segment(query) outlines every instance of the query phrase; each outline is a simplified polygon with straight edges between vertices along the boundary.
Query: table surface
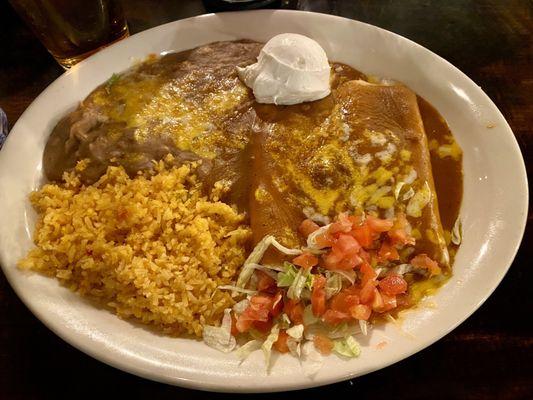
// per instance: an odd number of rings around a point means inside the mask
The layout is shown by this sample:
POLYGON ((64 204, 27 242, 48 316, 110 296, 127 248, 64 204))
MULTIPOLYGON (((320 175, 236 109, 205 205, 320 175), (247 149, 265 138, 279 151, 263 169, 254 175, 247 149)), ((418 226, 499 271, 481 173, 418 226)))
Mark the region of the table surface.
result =
MULTIPOLYGON (((435 344, 402 362, 366 376, 329 386, 307 390, 303 395, 315 397, 330 394, 348 395, 353 398, 440 399, 533 399, 533 325, 530 321, 533 308, 531 285, 533 281, 533 219, 530 213, 523 243, 509 272, 495 292, 479 310, 457 329, 435 344)), ((419 43, 448 60, 472 78, 493 100, 508 120, 520 145, 529 173, 533 165, 533 61, 533 4, 531 0, 302 0, 291 2, 301 9, 334 14, 367 22, 400 34, 419 43)), ((91 397, 98 397, 108 393, 126 393, 133 397, 174 398, 234 398, 234 395, 210 394, 165 385, 141 379, 100 363, 63 342, 34 317, 15 295, 4 277, 0 272, 0 399, 36 398, 91 397)), ((2 49, 0 60, 0 107, 4 109, 12 126, 37 95, 63 72, 5 1, 0 3, 0 41, 2 49)), ((130 29, 133 33, 173 20, 206 12, 200 0, 123 0, 130 29)), ((286 398, 295 394, 285 393, 275 397, 286 398)))

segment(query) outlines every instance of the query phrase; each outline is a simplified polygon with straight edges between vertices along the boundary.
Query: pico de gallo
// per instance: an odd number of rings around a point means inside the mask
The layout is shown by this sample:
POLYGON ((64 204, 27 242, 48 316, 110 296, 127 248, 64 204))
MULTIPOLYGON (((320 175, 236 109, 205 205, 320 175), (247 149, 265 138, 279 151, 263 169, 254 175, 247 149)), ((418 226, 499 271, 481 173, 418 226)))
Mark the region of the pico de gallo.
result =
POLYGON ((254 350, 263 349, 268 368, 272 351, 287 353, 308 361, 307 365, 318 366, 321 357, 333 353, 343 357, 358 357, 361 349, 354 335, 368 333, 371 321, 409 304, 409 285, 415 275, 430 277, 443 274, 439 264, 425 254, 414 254, 416 241, 411 232, 411 227, 404 214, 398 214, 392 219, 382 219, 371 214, 355 215, 340 213, 332 223, 321 226, 308 218, 299 225, 299 232, 307 244, 300 249, 289 249, 282 245, 272 236, 266 236, 258 243, 245 262, 235 285, 220 287, 246 297, 227 310, 220 327, 207 326, 204 330, 204 340, 212 347, 228 352, 237 348, 237 339, 249 338, 237 351, 238 356, 243 359, 254 350), (263 254, 272 246, 289 259, 280 265, 261 264, 263 254))

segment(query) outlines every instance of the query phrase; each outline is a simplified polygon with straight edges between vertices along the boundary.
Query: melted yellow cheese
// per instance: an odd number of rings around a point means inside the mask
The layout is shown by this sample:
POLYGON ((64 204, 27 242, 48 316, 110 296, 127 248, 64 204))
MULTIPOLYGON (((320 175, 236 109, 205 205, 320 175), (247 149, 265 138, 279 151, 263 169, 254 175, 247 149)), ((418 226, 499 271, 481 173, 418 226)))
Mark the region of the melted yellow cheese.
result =
POLYGON ((313 200, 319 213, 327 216, 333 208, 336 201, 339 198, 341 191, 337 189, 317 189, 307 175, 301 172, 291 164, 287 164, 287 172, 290 174, 293 181, 301 191, 303 191, 309 198, 313 200))
POLYGON ((187 79, 194 80, 194 72, 184 81, 176 81, 166 76, 146 76, 142 79, 125 75, 112 85, 105 85, 96 90, 91 98, 94 103, 103 109, 112 122, 123 124, 134 130, 134 138, 139 144, 150 138, 157 137, 171 140, 179 150, 193 151, 201 157, 214 158, 217 153, 217 143, 224 141, 228 147, 242 148, 245 144, 241 137, 230 137, 215 125, 218 118, 245 101, 249 93, 247 88, 238 81, 229 90, 221 90, 208 94, 201 100, 194 98, 194 92, 191 85, 187 83, 187 79))

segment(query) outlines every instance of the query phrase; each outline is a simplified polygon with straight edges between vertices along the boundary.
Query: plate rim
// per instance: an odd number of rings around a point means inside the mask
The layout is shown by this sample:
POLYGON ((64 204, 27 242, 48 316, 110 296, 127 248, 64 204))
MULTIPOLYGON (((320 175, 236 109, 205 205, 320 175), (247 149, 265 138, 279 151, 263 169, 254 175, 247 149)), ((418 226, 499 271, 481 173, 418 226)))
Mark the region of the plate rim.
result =
MULTIPOLYGON (((102 352, 94 350, 90 341, 85 341, 75 336, 69 336, 69 329, 57 329, 47 316, 36 307, 32 303, 14 282, 14 274, 10 273, 4 262, 0 262, 1 267, 7 280, 19 298, 32 313, 49 329, 64 341, 88 355, 115 368, 144 378, 163 383, 189 388, 209 391, 250 393, 255 392, 275 392, 293 390, 321 386, 338 382, 364 375, 387 367, 405 359, 432 345, 455 329, 473 314, 490 297, 506 275, 516 257, 523 238, 527 222, 529 198, 529 191, 527 173, 524 158, 515 135, 501 111, 485 92, 473 80, 447 60, 423 46, 399 34, 371 24, 340 16, 300 10, 253 10, 245 11, 204 14, 170 22, 136 33, 129 37, 134 37, 145 34, 149 36, 151 31, 162 29, 191 20, 199 20, 216 17, 218 15, 238 15, 253 14, 266 16, 277 13, 298 15, 307 14, 318 15, 323 18, 363 25, 379 31, 388 35, 392 35, 429 54, 448 66, 452 70, 478 87, 480 93, 488 103, 493 105, 501 121, 505 123, 504 128, 510 136, 513 152, 520 164, 520 171, 516 171, 516 175, 521 181, 521 188, 524 192, 521 214, 522 218, 521 223, 517 230, 519 239, 514 243, 506 261, 498 263, 506 267, 499 268, 497 276, 492 285, 483 291, 483 295, 478 302, 452 324, 443 329, 430 340, 419 343, 406 353, 394 357, 379 366, 367 369, 363 372, 310 381, 300 381, 287 385, 273 384, 271 388, 233 385, 229 384, 224 386, 198 378, 190 379, 178 376, 164 376, 137 365, 127 364, 127 359, 114 359, 102 352)), ((79 66, 83 66, 96 57, 106 57, 108 52, 130 38, 126 38, 103 49, 62 74, 47 86, 32 102, 21 115, 10 131, 15 134, 20 121, 28 114, 31 114, 34 106, 38 99, 45 96, 50 89, 65 77, 76 72, 79 66)), ((4 144, 4 148, 9 145, 10 138, 15 135, 10 134, 4 144)), ((0 261, 2 261, 2 246, 0 242, 0 261)))

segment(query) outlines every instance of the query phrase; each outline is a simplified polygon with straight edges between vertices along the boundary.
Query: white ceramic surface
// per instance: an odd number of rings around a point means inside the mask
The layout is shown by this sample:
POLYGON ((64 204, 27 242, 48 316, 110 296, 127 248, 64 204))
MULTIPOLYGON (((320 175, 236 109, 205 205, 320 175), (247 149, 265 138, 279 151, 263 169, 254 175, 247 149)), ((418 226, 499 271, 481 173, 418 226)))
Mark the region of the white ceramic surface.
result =
POLYGON ((48 87, 28 108, 15 125, 0 155, 0 263, 13 288, 34 314, 63 339, 90 355, 113 366, 150 379, 193 388, 226 391, 277 391, 327 384, 367 373, 394 363, 426 347, 452 330, 480 306, 497 286, 509 267, 517 250, 525 227, 528 199, 526 175, 523 160, 512 132, 498 109, 477 85, 449 63, 426 49, 398 35, 363 23, 328 15, 288 11, 258 11, 246 13, 211 14, 171 23, 137 34, 100 52, 68 71, 48 87), (296 359, 286 356, 277 357, 269 377, 265 372, 261 353, 255 353, 241 365, 233 354, 223 354, 194 341, 161 336, 117 318, 108 312, 92 306, 51 279, 17 270, 16 262, 30 248, 35 216, 27 199, 28 193, 39 186, 42 179, 41 156, 48 135, 57 120, 115 72, 121 71, 148 54, 188 49, 214 41, 246 38, 262 41, 282 32, 294 32, 310 36, 324 47, 330 60, 343 62, 365 72, 402 81, 435 106, 447 120, 464 152, 465 189, 462 209, 464 240, 456 259, 453 278, 431 299, 439 306, 435 309, 425 308, 409 313, 403 327, 410 335, 402 334, 391 324, 375 330, 369 340, 363 339, 364 349, 360 358, 346 361, 331 356, 313 380, 304 375, 296 359), (379 350, 376 344, 387 341, 386 346, 379 350))

